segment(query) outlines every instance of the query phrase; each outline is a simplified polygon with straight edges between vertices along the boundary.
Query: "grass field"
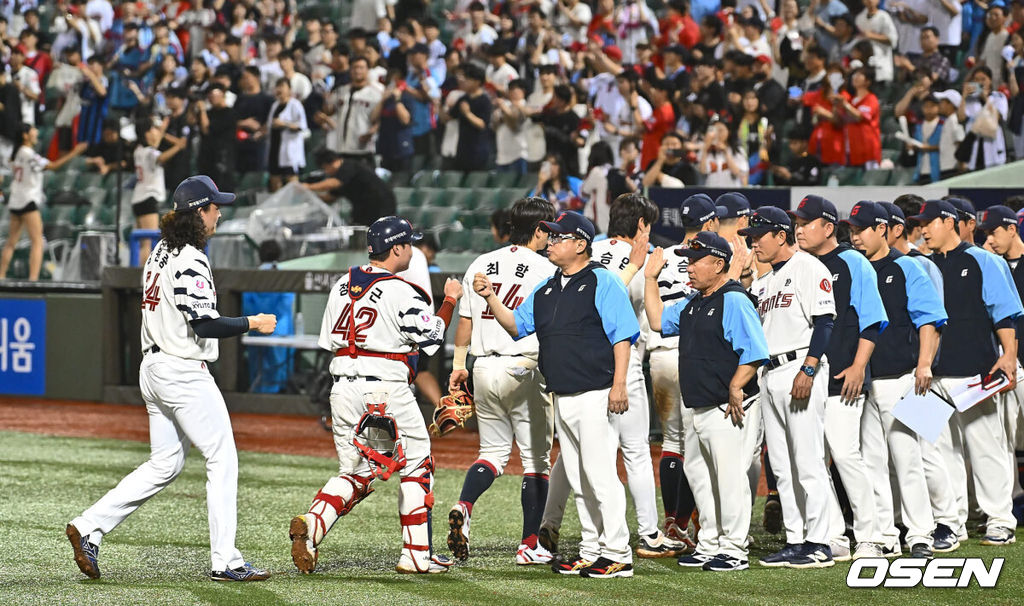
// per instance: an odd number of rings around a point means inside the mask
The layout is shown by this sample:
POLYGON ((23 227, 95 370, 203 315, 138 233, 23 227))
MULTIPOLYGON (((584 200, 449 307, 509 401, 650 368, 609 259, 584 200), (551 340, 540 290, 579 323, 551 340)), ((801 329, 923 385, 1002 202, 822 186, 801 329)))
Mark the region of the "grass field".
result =
MULTIPOLYGON (((401 541, 397 517, 397 482, 378 483, 376 492, 337 524, 320 551, 320 566, 313 576, 298 575, 290 560, 287 527, 290 516, 304 512, 314 494, 336 469, 331 459, 240 452, 239 528, 237 545, 249 560, 276 573, 268 582, 243 584, 219 584, 208 581, 209 552, 202 457, 194 450, 181 477, 105 538, 99 557, 103 578, 91 582, 78 573, 63 526, 147 457, 147 444, 107 440, 45 437, 0 431, 0 604, 175 604, 449 604, 632 604, 655 606, 666 604, 1020 604, 1024 593, 1024 548, 1019 544, 1003 549, 979 547, 973 540, 955 556, 1007 557, 997 589, 968 589, 850 590, 844 585, 848 563, 824 570, 798 571, 753 567, 747 572, 725 575, 680 569, 673 560, 637 560, 637 577, 604 581, 556 576, 545 567, 519 568, 512 563, 521 523, 517 477, 500 477, 478 503, 473 520, 472 557, 446 575, 410 577, 393 572, 401 541)), ((458 495, 463 473, 455 470, 438 471, 436 517, 441 522, 458 495)), ((781 547, 780 539, 763 534, 755 524, 755 557, 781 547)), ((578 539, 578 525, 571 507, 563 535, 563 549, 578 539)), ((435 543, 444 554, 445 522, 434 529, 435 543)))

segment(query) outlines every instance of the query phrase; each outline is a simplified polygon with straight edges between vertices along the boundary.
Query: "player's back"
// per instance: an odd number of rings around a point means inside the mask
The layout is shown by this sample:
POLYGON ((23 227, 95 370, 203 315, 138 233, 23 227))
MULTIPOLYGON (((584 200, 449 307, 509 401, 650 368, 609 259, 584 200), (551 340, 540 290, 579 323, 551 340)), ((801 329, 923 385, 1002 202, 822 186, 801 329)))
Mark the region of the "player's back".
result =
MULTIPOLYGON (((659 293, 663 303, 666 308, 680 301, 690 295, 693 291, 687 269, 689 263, 688 258, 677 255, 675 251, 681 247, 680 245, 664 248, 664 257, 665 265, 659 274, 658 281, 659 293)), ((647 343, 647 349, 653 351, 659 349, 674 349, 678 347, 679 336, 663 337, 658 332, 650 331, 647 343)))
MULTIPOLYGON (((593 252, 592 260, 599 262, 614 274, 618 275, 628 264, 633 245, 616 237, 595 241, 592 246, 593 252)), ((627 286, 630 301, 639 318, 644 314, 644 291, 643 266, 641 266, 634 277, 627 286)))
POLYGON ((546 282, 554 273, 556 267, 542 255, 525 246, 511 245, 479 256, 468 268, 463 281, 464 296, 460 303, 459 313, 461 317, 471 318, 473 322, 471 353, 477 357, 488 355, 525 355, 536 359, 538 350, 537 338, 533 335, 516 341, 511 338, 494 317, 484 299, 473 294, 472 282, 476 273, 484 274, 490 279, 495 294, 507 308, 514 310, 541 284, 546 282))

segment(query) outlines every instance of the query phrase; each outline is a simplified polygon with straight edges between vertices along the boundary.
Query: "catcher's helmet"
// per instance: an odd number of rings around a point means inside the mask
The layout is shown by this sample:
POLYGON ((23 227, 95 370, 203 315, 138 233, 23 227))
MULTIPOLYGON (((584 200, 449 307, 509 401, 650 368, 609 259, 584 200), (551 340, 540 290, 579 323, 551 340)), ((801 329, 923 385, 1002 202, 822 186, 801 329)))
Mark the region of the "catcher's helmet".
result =
POLYGON ((422 239, 422 233, 414 230, 410 222, 403 218, 395 216, 387 216, 376 220, 369 228, 367 233, 368 251, 371 255, 382 253, 388 250, 396 244, 413 243, 422 239))

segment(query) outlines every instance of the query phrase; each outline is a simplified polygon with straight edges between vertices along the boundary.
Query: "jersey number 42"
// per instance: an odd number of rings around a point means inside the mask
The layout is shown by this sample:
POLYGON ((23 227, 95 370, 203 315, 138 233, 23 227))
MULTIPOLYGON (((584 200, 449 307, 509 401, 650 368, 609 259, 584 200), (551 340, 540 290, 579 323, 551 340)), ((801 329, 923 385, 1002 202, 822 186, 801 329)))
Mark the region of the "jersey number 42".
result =
MULTIPOLYGON (((366 339, 365 331, 371 327, 377 319, 378 313, 376 309, 369 307, 364 307, 356 312, 355 319, 359 322, 354 326, 355 340, 356 343, 363 343, 366 339)), ((350 341, 349 331, 351 308, 351 304, 346 304, 332 330, 332 334, 337 334, 347 341, 350 341)))

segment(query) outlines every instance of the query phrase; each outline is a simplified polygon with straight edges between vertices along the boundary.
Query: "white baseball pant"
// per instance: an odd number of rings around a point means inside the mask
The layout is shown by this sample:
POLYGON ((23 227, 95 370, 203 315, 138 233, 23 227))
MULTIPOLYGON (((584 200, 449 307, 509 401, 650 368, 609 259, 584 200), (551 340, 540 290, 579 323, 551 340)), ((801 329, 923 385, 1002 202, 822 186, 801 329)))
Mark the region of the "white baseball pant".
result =
POLYGON ((194 444, 206 460, 207 478, 206 488, 211 550, 211 570, 219 571, 244 565, 244 559, 235 546, 237 519, 237 455, 229 416, 222 396, 205 362, 176 357, 164 352, 145 354, 140 369, 140 386, 149 416, 151 453, 149 459, 128 475, 114 488, 72 522, 90 542, 100 545, 103 535, 115 528, 140 506, 172 482, 182 471, 190 445, 194 444))
MULTIPOLYGON (((890 469, 894 469, 903 524, 908 528, 906 540, 910 546, 921 543, 932 546, 931 534, 935 527, 924 470, 918 435, 893 416, 894 406, 914 388, 915 376, 912 372, 898 377, 872 379, 865 408, 862 427, 862 445, 864 458, 873 481, 878 526, 886 546, 899 546, 899 533, 895 526, 894 505, 890 469)), ((951 496, 947 493, 947 499, 951 501, 951 496)))
POLYGON ((484 356, 476 359, 473 366, 475 411, 477 418, 480 442, 479 459, 489 462, 500 475, 508 462, 514 441, 518 446, 525 473, 548 475, 550 468, 550 452, 553 434, 554 412, 548 396, 542 390, 543 378, 534 361, 520 356, 484 356))
MULTIPOLYGON (((861 428, 865 397, 860 396, 852 402, 842 401, 840 396, 829 396, 825 403, 824 425, 826 448, 838 470, 854 515, 854 535, 858 543, 869 542, 884 544, 885 540, 876 525, 876 507, 873 488, 869 470, 861 453, 861 428)), ((830 543, 849 547, 849 540, 845 534, 845 521, 833 486, 829 502, 830 520, 830 543)), ((891 503, 889 507, 891 518, 891 503)))
POLYGON ((626 507, 625 491, 617 475, 615 450, 607 447, 613 441, 607 408, 609 388, 567 395, 554 395, 555 415, 561 450, 559 458, 563 463, 569 485, 575 496, 581 524, 580 558, 593 561, 602 556, 619 563, 632 563, 632 552, 629 542, 629 531, 625 519, 626 507))
POLYGON ((798 544, 808 542, 827 545, 829 541, 829 500, 830 484, 828 472, 824 462, 824 433, 825 403, 827 396, 828 365, 826 361, 821 362, 812 384, 810 397, 804 400, 793 400, 790 394, 793 382, 802 364, 802 358, 770 370, 763 370, 759 380, 765 437, 777 482, 787 539, 787 543, 798 544))
POLYGON ((657 349, 650 352, 649 360, 655 408, 662 426, 663 438, 662 451, 683 455, 683 433, 681 417, 682 405, 678 369, 678 349, 657 349))
MULTIPOLYGON (((957 450, 953 441, 954 450, 948 455, 959 459, 959 468, 964 469, 965 457, 970 463, 975 493, 979 507, 987 516, 987 530, 991 532, 997 528, 1015 529, 1016 521, 1012 513, 1012 477, 1013 471, 1007 451, 1008 445, 1002 418, 998 411, 999 397, 995 396, 987 399, 962 412, 955 412, 950 422, 958 426, 963 437, 963 449, 957 450)), ((952 399, 949 394, 957 386, 969 379, 959 378, 941 378, 934 382, 936 390, 944 397, 952 399)), ((953 486, 959 503, 967 503, 967 483, 963 482, 953 486)), ((963 512, 962 522, 966 525, 966 506, 963 512)))
POLYGON ((966 525, 967 513, 966 490, 958 491, 953 487, 967 484, 967 478, 962 455, 962 439, 959 427, 952 416, 934 444, 919 436, 926 482, 928 487, 933 516, 936 524, 944 524, 954 531, 962 541, 967 538, 966 525))

